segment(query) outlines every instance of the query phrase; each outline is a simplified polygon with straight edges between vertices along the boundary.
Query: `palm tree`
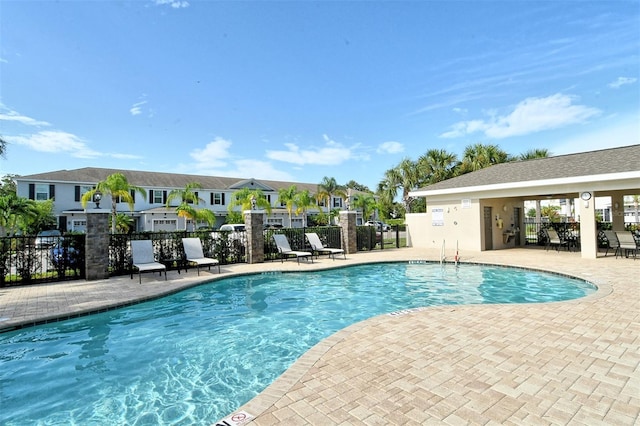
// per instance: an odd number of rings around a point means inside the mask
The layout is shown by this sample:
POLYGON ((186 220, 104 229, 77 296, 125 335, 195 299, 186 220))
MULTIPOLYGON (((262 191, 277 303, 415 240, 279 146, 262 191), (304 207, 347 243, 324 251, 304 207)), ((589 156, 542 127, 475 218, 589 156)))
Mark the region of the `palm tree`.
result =
POLYGON ((550 156, 550 152, 546 149, 542 148, 543 149, 531 149, 519 155, 518 158, 520 160, 527 160, 539 158, 546 158, 550 156))
POLYGON ((0 138, 0 157, 5 158, 6 158, 6 151, 7 143, 1 135, 0 138))
POLYGON ((317 196, 318 201, 326 201, 327 211, 331 217, 331 202, 334 196, 338 196, 344 199, 348 196, 347 195, 344 186, 338 184, 335 178, 325 176, 319 184, 318 183, 316 198, 317 196))
MULTIPOLYGON (((303 227, 306 227, 307 220, 306 222, 307 211, 312 207, 317 205, 314 201, 313 195, 307 190, 304 190, 297 193, 295 198, 296 210, 296 214, 302 214, 303 222, 303 227)), ((321 209, 318 207, 319 211, 321 209)))
POLYGON ((430 184, 436 183, 453 177, 455 169, 458 163, 457 156, 442 149, 430 149, 417 160, 418 168, 425 174, 427 182, 430 184))
POLYGON ((81 201, 83 208, 86 208, 87 203, 93 200, 94 193, 99 192, 105 196, 111 196, 111 202, 112 228, 112 233, 116 233, 117 229, 117 205, 118 201, 123 201, 127 203, 131 211, 133 211, 135 202, 132 195, 132 191, 140 193, 146 199, 146 192, 143 188, 130 184, 125 176, 121 173, 115 173, 108 176, 104 181, 98 182, 95 188, 87 192, 82 196, 81 201))
POLYGON ((365 221, 370 219, 374 211, 379 207, 377 202, 375 198, 372 194, 368 193, 364 193, 354 197, 353 204, 354 208, 362 210, 362 216, 365 221))
POLYGON ((417 164, 408 158, 404 158, 399 165, 394 168, 390 169, 385 172, 383 180, 378 185, 378 192, 384 203, 391 204, 397 195, 398 191, 402 188, 402 201, 406 212, 411 212, 410 207, 411 203, 414 199, 414 197, 409 196, 409 192, 419 187, 423 182, 419 168, 417 164))
POLYGON ((177 216, 185 218, 185 231, 187 228, 187 223, 189 219, 195 222, 199 219, 205 220, 211 227, 215 222, 215 215, 209 209, 198 209, 193 206, 205 202, 204 200, 198 197, 197 192, 193 189, 201 189, 202 185, 197 182, 190 182, 182 189, 175 189, 169 192, 167 196, 166 207, 169 207, 172 200, 178 199, 182 202, 176 207, 177 216))
POLYGON ((8 193, 0 196, 0 236, 11 236, 21 229, 26 230, 27 223, 37 216, 37 209, 36 202, 23 197, 19 197, 15 194, 8 193))
POLYGON ((281 203, 285 204, 287 211, 289 215, 289 227, 292 228, 292 217, 295 200, 298 193, 296 185, 292 185, 287 188, 281 188, 278 192, 278 198, 281 203))
POLYGON ((479 143, 465 147, 464 151, 462 161, 458 169, 458 174, 463 174, 479 170, 488 167, 492 165, 506 162, 510 160, 509 154, 502 150, 496 145, 486 145, 479 143))
POLYGON ((263 208, 270 214, 271 212, 271 205, 261 190, 257 189, 242 188, 232 194, 232 199, 228 206, 228 211, 232 211, 234 207, 241 206, 241 210, 249 210, 253 207, 251 202, 255 200, 256 207, 263 208))

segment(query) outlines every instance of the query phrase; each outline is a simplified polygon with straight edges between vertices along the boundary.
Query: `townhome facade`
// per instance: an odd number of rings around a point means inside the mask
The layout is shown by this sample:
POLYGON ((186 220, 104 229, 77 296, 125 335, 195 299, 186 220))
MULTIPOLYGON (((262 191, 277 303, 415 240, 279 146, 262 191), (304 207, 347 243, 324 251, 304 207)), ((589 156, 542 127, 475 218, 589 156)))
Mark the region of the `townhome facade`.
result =
MULTIPOLYGON (((16 178, 18 196, 38 201, 54 199, 54 211, 60 231, 78 231, 83 232, 86 228, 86 214, 81 202, 82 196, 111 174, 120 173, 126 177, 130 185, 143 188, 146 192, 146 198, 133 190, 131 194, 134 200, 133 211, 126 202, 116 202, 116 211, 132 217, 135 231, 155 231, 192 230, 207 223, 195 223, 178 216, 176 209, 181 200, 176 200, 167 208, 167 198, 172 190, 183 190, 188 184, 196 182, 203 187, 194 191, 201 200, 197 207, 211 210, 216 218, 215 228, 225 223, 234 192, 245 188, 262 190, 272 208, 271 214, 265 216, 264 224, 276 226, 289 226, 289 214, 278 198, 278 190, 295 185, 299 191, 306 190, 315 195, 319 184, 265 180, 168 173, 88 167, 71 170, 62 170, 24 176, 16 178)), ((308 210, 307 216, 330 211, 324 202, 319 202, 308 210)), ((344 209, 347 204, 341 197, 333 196, 330 205, 330 209, 344 209)), ((294 213, 291 219, 291 227, 302 227, 307 221, 301 216, 294 213)), ((112 210, 111 197, 106 197, 100 201, 100 208, 112 210)), ((362 223, 362 218, 358 214, 358 222, 362 223)), ((95 208, 92 202, 87 208, 95 208)), ((234 209, 239 211, 240 207, 234 209)))

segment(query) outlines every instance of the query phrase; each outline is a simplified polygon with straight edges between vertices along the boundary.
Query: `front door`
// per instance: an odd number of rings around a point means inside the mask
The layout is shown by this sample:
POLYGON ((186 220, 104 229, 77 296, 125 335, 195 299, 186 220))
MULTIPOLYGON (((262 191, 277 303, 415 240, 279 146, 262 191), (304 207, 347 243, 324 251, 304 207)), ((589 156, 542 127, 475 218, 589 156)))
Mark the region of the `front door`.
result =
POLYGON ((493 242, 492 235, 493 231, 492 208, 490 207, 484 207, 484 249, 485 251, 493 249, 493 242))

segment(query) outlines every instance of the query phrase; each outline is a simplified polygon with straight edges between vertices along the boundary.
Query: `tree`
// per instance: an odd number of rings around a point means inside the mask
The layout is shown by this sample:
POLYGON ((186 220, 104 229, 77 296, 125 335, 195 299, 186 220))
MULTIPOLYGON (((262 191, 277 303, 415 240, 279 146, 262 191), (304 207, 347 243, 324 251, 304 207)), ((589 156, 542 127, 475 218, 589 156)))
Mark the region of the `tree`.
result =
POLYGON ((458 175, 479 170, 488 167, 492 165, 506 162, 510 160, 510 155, 495 145, 486 145, 479 143, 465 147, 464 151, 462 161, 457 170, 458 175))
POLYGON ((132 217, 123 213, 118 213, 116 219, 116 230, 121 233, 129 233, 132 229, 134 222, 132 217))
POLYGON ((454 176, 456 167, 458 163, 457 156, 442 149, 430 149, 418 159, 417 165, 420 172, 424 175, 427 184, 431 184, 439 182, 450 178, 454 176))
POLYGON ((14 193, 8 193, 0 196, 0 236, 13 236, 17 231, 21 230, 26 232, 28 227, 32 220, 36 218, 37 214, 37 209, 36 202, 23 197, 19 197, 14 193))
POLYGON ((194 206, 205 202, 203 199, 199 198, 195 189, 201 189, 202 185, 197 182, 190 182, 182 189, 175 189, 169 192, 167 196, 166 206, 169 208, 172 200, 179 199, 180 203, 176 208, 177 216, 185 218, 185 231, 187 228, 187 223, 189 219, 195 222, 199 220, 205 220, 211 227, 215 222, 215 216, 213 212, 208 209, 199 209, 194 206))
POLYGON ((390 169, 385 172, 383 180, 378 185, 378 190, 377 192, 385 204, 392 204, 399 190, 402 190, 402 202, 406 212, 410 212, 411 203, 415 199, 409 195, 409 192, 419 187, 423 182, 419 168, 417 164, 408 158, 404 158, 395 168, 390 169))
POLYGON ((287 211, 289 215, 289 227, 292 228, 292 217, 295 200, 297 196, 298 192, 296 185, 292 185, 287 188, 281 188, 278 192, 278 196, 279 202, 285 204, 287 211))
POLYGON ((350 189, 356 190, 356 191, 372 193, 372 191, 365 185, 360 184, 354 180, 350 180, 345 186, 345 188, 350 189))
POLYGON ((269 215, 271 212, 271 205, 261 190, 257 189, 243 188, 234 192, 231 197, 231 201, 228 206, 228 211, 230 212, 237 206, 241 206, 241 210, 250 210, 252 207, 252 201, 255 200, 256 207, 265 209, 269 215))
POLYGON ((127 203, 132 212, 134 208, 134 199, 131 193, 133 191, 140 193, 146 199, 146 192, 143 188, 130 184, 125 176, 120 173, 115 173, 108 176, 104 181, 98 182, 95 188, 87 192, 82 196, 81 201, 83 208, 86 208, 87 203, 93 200, 94 193, 100 192, 104 196, 111 196, 111 202, 112 228, 112 233, 116 233, 117 229, 117 204, 120 200, 127 203))
POLYGON ((1 135, 0 137, 0 157, 2 158, 6 158, 6 151, 7 143, 3 137, 1 135))
POLYGON ((318 205, 314 202, 314 198, 308 190, 304 190, 297 193, 295 198, 296 210, 296 214, 302 214, 303 222, 303 227, 306 227, 306 221, 307 211, 312 207, 318 205))
POLYGON ((550 152, 546 149, 531 149, 519 155, 518 158, 520 160, 526 160, 540 158, 546 158, 550 156, 550 152))
POLYGON ((373 195, 368 193, 363 193, 355 197, 353 201, 353 207, 361 209, 364 220, 368 220, 371 219, 371 216, 378 207, 378 203, 373 195))
POLYGON ((319 184, 318 184, 316 196, 319 201, 326 201, 326 205, 328 210, 329 217, 335 217, 336 212, 332 212, 331 199, 332 201, 333 196, 338 196, 344 199, 348 196, 347 195, 344 186, 338 184, 335 178, 325 176, 319 184))

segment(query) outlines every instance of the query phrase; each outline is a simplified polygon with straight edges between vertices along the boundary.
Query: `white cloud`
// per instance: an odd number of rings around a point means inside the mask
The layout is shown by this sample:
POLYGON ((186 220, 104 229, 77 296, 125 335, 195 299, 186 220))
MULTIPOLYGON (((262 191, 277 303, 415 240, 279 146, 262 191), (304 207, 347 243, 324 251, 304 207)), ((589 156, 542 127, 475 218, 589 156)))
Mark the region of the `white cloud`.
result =
POLYGON ((608 84, 608 87, 615 89, 617 89, 624 85, 631 84, 635 83, 637 80, 637 78, 629 77, 618 77, 618 79, 608 84))
POLYGON ((145 101, 141 101, 133 104, 133 105, 130 109, 130 111, 131 115, 135 116, 141 114, 142 112, 142 106, 146 104, 147 103, 146 99, 145 101))
POLYGON ((154 0, 155 5, 169 5, 173 8, 185 8, 189 6, 189 2, 185 0, 154 0))
POLYGON ((19 136, 8 136, 7 141, 26 146, 35 151, 53 153, 70 153, 73 157, 82 158, 95 158, 101 156, 101 154, 89 148, 81 139, 74 135, 63 131, 42 131, 34 134, 19 136))
POLYGON ((402 143, 394 141, 388 141, 379 145, 376 152, 382 154, 392 154, 404 152, 404 146, 402 143))
POLYGON ((0 120, 5 121, 10 121, 32 126, 48 126, 51 124, 44 121, 36 120, 30 117, 22 115, 15 111, 8 111, 6 112, 0 112, 0 120))
POLYGON ((268 150, 266 153, 267 158, 274 160, 301 165, 311 164, 314 165, 337 165, 351 159, 366 159, 366 155, 356 154, 357 145, 351 147, 347 147, 330 139, 327 135, 322 135, 326 145, 319 147, 313 147, 306 149, 301 149, 298 145, 291 143, 284 144, 289 150, 268 150))
POLYGON ((259 160, 234 157, 230 152, 232 142, 223 138, 217 137, 202 149, 195 149, 191 151, 190 155, 196 162, 191 165, 180 165, 182 171, 188 171, 192 172, 196 169, 198 174, 204 174, 216 176, 237 177, 252 177, 258 179, 280 180, 289 181, 294 180, 289 173, 274 168, 270 162, 259 160))
POLYGON ((570 95, 556 94, 545 98, 528 98, 518 104, 510 114, 499 116, 493 111, 486 114, 490 116, 486 120, 479 119, 455 123, 451 128, 451 130, 440 135, 444 138, 453 138, 479 132, 490 138, 499 139, 514 136, 519 136, 562 127, 572 124, 582 123, 595 116, 599 115, 601 111, 595 108, 572 104, 577 99, 570 95))
POLYGON ((91 159, 105 157, 121 159, 137 159, 141 157, 128 154, 110 153, 104 153, 96 151, 88 147, 86 143, 76 135, 61 131, 55 130, 53 131, 42 131, 34 134, 17 136, 6 136, 5 138, 8 142, 26 146, 34 151, 57 154, 67 154, 75 158, 91 159))

